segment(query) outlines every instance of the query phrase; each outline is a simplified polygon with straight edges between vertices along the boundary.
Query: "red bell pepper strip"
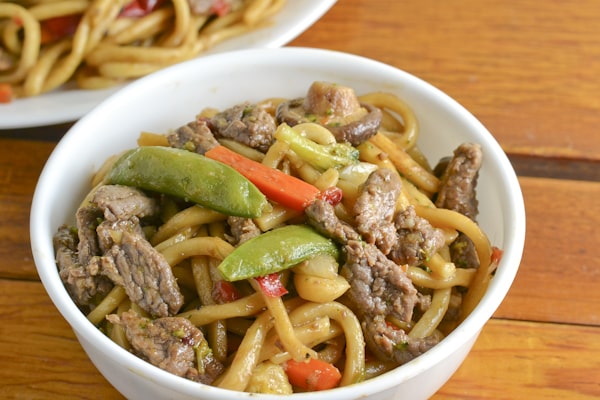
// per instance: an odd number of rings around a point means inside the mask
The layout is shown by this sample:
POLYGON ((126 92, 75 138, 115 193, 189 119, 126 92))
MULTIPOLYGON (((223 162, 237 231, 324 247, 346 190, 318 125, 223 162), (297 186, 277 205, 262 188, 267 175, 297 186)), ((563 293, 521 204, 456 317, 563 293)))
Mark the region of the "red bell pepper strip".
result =
POLYGON ((227 1, 223 0, 215 0, 211 7, 211 12, 215 14, 220 17, 224 16, 230 12, 230 6, 227 1))
POLYGON ((335 206, 341 202, 343 195, 343 191, 339 188, 335 186, 332 186, 322 191, 319 197, 322 200, 332 205, 333 206, 335 206))
POLYGON ((288 293, 287 289, 282 284, 278 273, 272 273, 267 275, 259 277, 254 278, 258 284, 260 288, 265 295, 269 297, 280 297, 288 293))
POLYGON ((120 13, 120 16, 127 17, 141 17, 146 15, 150 13, 159 7, 164 3, 164 0, 134 0, 125 6, 120 13))
POLYGON ((41 44, 47 44, 72 35, 76 32, 77 28, 82 17, 82 14, 72 14, 45 19, 40 22, 41 36, 41 44))
POLYGON ((216 303, 221 304, 228 303, 237 300, 242 297, 240 293, 232 283, 224 280, 213 281, 212 296, 216 303))
POLYGON ((205 156, 231 166, 253 183, 266 197, 282 205, 298 211, 302 211, 316 199, 321 193, 319 189, 312 185, 298 178, 288 175, 277 169, 266 166, 258 162, 249 159, 223 146, 219 145, 206 152, 205 156))
POLYGON ((503 250, 495 246, 492 246, 492 250, 491 261, 492 264, 497 264, 499 263, 501 259, 503 254, 503 250))
POLYGON ((12 87, 10 84, 6 83, 0 83, 0 103, 10 103, 12 100, 13 96, 13 92, 12 87))
POLYGON ((333 365, 322 360, 312 358, 307 361, 300 361, 288 360, 283 366, 289 380, 292 385, 308 391, 317 391, 331 389, 338 386, 342 376, 339 370, 333 365))

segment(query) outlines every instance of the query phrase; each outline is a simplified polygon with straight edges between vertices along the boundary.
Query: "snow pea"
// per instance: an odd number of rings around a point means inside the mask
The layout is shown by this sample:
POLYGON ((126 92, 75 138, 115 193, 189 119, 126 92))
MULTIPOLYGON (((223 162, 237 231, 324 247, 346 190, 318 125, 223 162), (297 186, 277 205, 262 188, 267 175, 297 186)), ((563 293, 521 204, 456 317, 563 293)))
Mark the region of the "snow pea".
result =
POLYGON ((329 255, 338 258, 338 247, 329 239, 323 236, 307 225, 287 225, 264 233, 249 240, 240 245, 224 259, 218 267, 225 280, 235 281, 263 276, 284 270, 317 255, 329 255))
POLYGON ((263 210, 269 209, 269 204, 264 196, 251 182, 229 166, 189 151, 180 149, 158 146, 145 146, 126 151, 112 166, 105 179, 105 183, 131 186, 179 197, 225 214, 249 218, 259 217, 263 210))

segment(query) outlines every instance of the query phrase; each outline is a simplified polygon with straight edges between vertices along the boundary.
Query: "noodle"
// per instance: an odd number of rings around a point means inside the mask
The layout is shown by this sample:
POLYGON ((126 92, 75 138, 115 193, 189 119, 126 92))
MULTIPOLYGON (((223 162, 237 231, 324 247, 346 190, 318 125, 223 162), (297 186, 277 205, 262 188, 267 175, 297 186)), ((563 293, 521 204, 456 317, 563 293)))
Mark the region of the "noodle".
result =
POLYGON ((7 54, 0 53, 3 58, 12 62, 6 71, 0 70, 0 83, 10 83, 16 98, 36 96, 53 90, 71 81, 80 89, 100 89, 116 85, 148 74, 170 65, 196 57, 209 48, 227 39, 241 35, 268 24, 270 19, 285 5, 286 0, 242 0, 238 9, 210 9, 202 14, 195 14, 187 0, 168 0, 158 3, 157 8, 135 17, 129 16, 127 9, 132 0, 40 0, 31 5, 0 2, 0 41, 7 54))
MULTIPOLYGON (((185 306, 173 316, 184 318, 201 329, 215 358, 223 364, 224 372, 214 379, 213 385, 232 390, 257 390, 270 371, 278 371, 281 386, 287 386, 285 371, 289 363, 314 359, 329 363, 342 372, 338 386, 347 386, 389 371, 402 363, 391 356, 383 356, 371 347, 380 332, 372 333, 369 325, 376 320, 359 306, 354 285, 370 286, 366 294, 387 290, 385 278, 371 277, 357 283, 353 276, 350 239, 338 243, 342 256, 319 254, 269 274, 278 278, 284 291, 273 294, 259 277, 245 275, 237 280, 219 269, 220 263, 235 252, 247 239, 286 225, 305 224, 307 218, 302 211, 270 200, 269 207, 256 218, 230 217, 214 210, 166 195, 159 195, 160 213, 144 229, 151 245, 169 264, 185 299, 185 306), (236 226, 236 222, 249 223, 250 228, 236 226)), ((334 205, 335 216, 358 231, 355 205, 360 196, 374 190, 367 180, 376 171, 386 168, 399 183, 398 197, 386 206, 396 219, 412 211, 436 232, 439 245, 430 253, 427 247, 418 248, 420 258, 416 263, 396 263, 390 280, 397 289, 401 278, 410 280, 416 294, 427 299, 406 318, 389 311, 383 322, 403 331, 407 341, 440 340, 474 309, 485 292, 496 266, 489 240, 476 221, 456 211, 436 207, 435 197, 442 183, 432 172, 416 143, 419 133, 416 117, 404 102, 391 94, 372 93, 360 96, 360 102, 383 108, 385 126, 353 149, 353 162, 348 165, 317 167, 300 151, 278 137, 264 152, 227 138, 218 138, 219 144, 255 162, 257 166, 274 168, 311 184, 324 196, 330 188, 341 189, 341 202, 334 205), (479 267, 464 268, 452 257, 450 249, 461 232, 472 241, 479 267)), ((102 43, 88 58, 89 65, 110 66, 103 59, 112 58, 112 63, 130 62, 129 56, 156 66, 166 54, 175 58, 188 38, 185 29, 177 29, 164 38, 165 47, 121 47, 118 42, 102 43)), ((124 348, 131 348, 120 325, 104 321, 108 314, 134 310, 141 315, 148 315, 139 305, 131 302, 122 286, 116 287, 88 313, 88 320, 106 329, 107 335, 124 348)), ((326 148, 339 145, 331 130, 315 123, 301 123, 290 128, 299 136, 326 148)), ((258 15, 271 13, 279 2, 261 0, 253 2, 245 17, 253 24, 260 23, 258 15)), ((222 32, 221 28, 237 26, 243 12, 239 11, 210 23, 205 35, 222 32)), ((149 27, 142 20, 115 28, 115 38, 137 37, 149 27)), ((108 160, 93 179, 95 187, 82 204, 89 205, 102 182, 107 181, 114 160, 108 160)), ((169 146, 165 135, 141 132, 138 146, 169 146)), ((182 26, 194 23, 178 1, 172 13, 182 26)), ((283 99, 266 99, 258 105, 272 116, 283 99)), ((247 269, 270 260, 248 256, 240 263, 247 269)), ((377 269, 372 254, 365 253, 367 271, 358 271, 368 276, 377 269)), ((201 119, 214 117, 220 111, 207 108, 199 113, 201 119)), ((391 300, 381 297, 367 302, 396 302, 401 292, 391 300)), ((41 58, 54 58, 65 49, 49 54, 48 50, 41 58)), ((394 221, 398 242, 402 224, 394 221)), ((393 343, 394 350, 402 351, 403 343, 393 343)), ((379 206, 375 200, 364 207, 379 206)), ((409 241, 425 233, 418 231, 409 241)))

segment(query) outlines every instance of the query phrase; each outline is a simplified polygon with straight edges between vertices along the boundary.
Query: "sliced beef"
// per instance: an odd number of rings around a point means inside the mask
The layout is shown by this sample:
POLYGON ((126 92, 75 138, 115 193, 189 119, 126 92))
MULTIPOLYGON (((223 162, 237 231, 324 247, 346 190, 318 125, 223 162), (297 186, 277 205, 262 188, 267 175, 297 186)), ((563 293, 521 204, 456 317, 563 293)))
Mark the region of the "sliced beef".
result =
POLYGON ((175 314, 183 304, 183 298, 169 264, 161 254, 155 250, 146 239, 140 224, 140 219, 157 214, 159 209, 156 200, 147 196, 144 192, 136 188, 120 185, 105 185, 98 188, 92 197, 90 203, 101 211, 104 219, 96 228, 96 239, 102 255, 97 262, 88 264, 88 270, 92 271, 91 267, 97 268, 99 273, 109 278, 114 284, 124 287, 130 299, 152 315, 162 317, 175 314))
POLYGON ((139 189, 127 186, 119 185, 103 185, 97 189, 91 201, 103 211, 104 218, 109 221, 124 220, 131 220, 135 221, 148 216, 155 215, 158 211, 158 206, 155 199, 149 197, 139 189))
POLYGON ((106 185, 98 188, 87 204, 81 207, 77 212, 78 236, 74 235, 74 230, 66 227, 59 229, 54 240, 57 263, 61 277, 67 288, 77 304, 81 307, 93 307, 95 298, 107 293, 116 284, 124 287, 131 300, 154 316, 165 316, 175 314, 183 304, 183 298, 171 269, 164 256, 155 250, 145 237, 140 222, 141 218, 152 216, 158 212, 156 201, 137 189, 118 185, 106 185))
POLYGON ((361 323, 365 336, 365 340, 369 348, 378 358, 396 363, 401 365, 419 356, 429 350, 439 342, 439 337, 434 335, 423 338, 412 338, 403 330, 388 324, 383 316, 374 316, 376 317, 366 319, 361 323))
POLYGON ((56 253, 56 260, 60 277, 67 290, 74 301, 79 307, 88 311, 94 304, 96 299, 103 297, 113 288, 113 283, 107 278, 99 274, 97 262, 97 257, 92 257, 86 265, 82 265, 79 260, 79 256, 77 248, 78 239, 76 231, 72 228, 65 225, 60 227, 54 237, 53 242, 56 253))
POLYGON ((479 259, 473 242, 468 236, 461 232, 460 232, 456 239, 449 245, 451 261, 459 268, 478 268, 479 264, 479 259))
MULTIPOLYGON (((479 172, 482 162, 482 150, 479 144, 465 143, 456 148, 441 177, 440 189, 436 199, 436 206, 456 211, 475 221, 478 214, 478 202, 476 196, 476 188, 479 172)), ((472 241, 465 234, 461 233, 450 246, 451 259, 457 266, 467 268, 477 268, 480 264, 472 241)))
POLYGON ((362 241, 361 236, 349 225, 341 221, 336 217, 332 206, 326 202, 317 200, 307 208, 308 222, 320 232, 344 245, 345 262, 341 269, 341 275, 347 279, 351 286, 346 295, 357 311, 367 345, 372 352, 382 359, 402 364, 416 357, 435 345, 440 340, 436 337, 417 339, 409 338, 404 330, 393 327, 386 322, 386 317, 391 316, 405 322, 411 321, 415 307, 422 313, 431 305, 431 297, 419 293, 401 266, 387 257, 373 244, 362 241))
POLYGON ((95 204, 89 204, 81 207, 77 210, 76 214, 78 238, 78 253, 79 263, 84 266, 88 264, 93 257, 101 254, 99 245, 96 234, 96 229, 102 217, 102 212, 95 204))
POLYGON ((371 351, 381 359, 401 364, 408 362, 431 348, 440 341, 435 337, 429 337, 421 339, 410 338, 404 330, 397 328, 386 322, 386 316, 393 316, 404 322, 408 322, 412 319, 413 311, 416 306, 420 308, 427 307, 427 297, 420 296, 413 284, 401 267, 383 255, 375 246, 363 242, 351 241, 344 247, 348 259, 342 268, 341 273, 350 283, 351 287, 347 293, 349 299, 356 307, 361 317, 361 324, 367 345, 371 351))
POLYGON ((276 122, 272 115, 263 108, 245 101, 244 103, 234 106, 219 113, 208 120, 208 125, 215 137, 231 139, 261 151, 266 152, 274 141, 274 134, 276 130, 276 122))
POLYGON ((167 138, 170 146, 175 148, 184 149, 195 152, 199 154, 204 154, 209 150, 219 145, 219 144, 207 124, 206 120, 196 120, 180 127, 175 130, 168 133, 167 138))
POLYGON ((341 274, 347 279, 351 286, 347 293, 349 297, 356 306, 360 314, 368 317, 392 315, 401 320, 407 322, 411 320, 414 308, 418 300, 417 291, 412 282, 401 267, 389 259, 373 245, 359 241, 351 240, 344 247, 346 262, 342 267, 341 274))
POLYGON ((114 245, 120 243, 122 232, 126 231, 141 236, 145 235, 140 225, 130 220, 123 220, 111 221, 105 220, 96 228, 98 242, 103 255, 110 250, 114 245))
POLYGON ((116 225, 111 237, 119 239, 102 257, 102 273, 107 276, 116 284, 125 288, 127 294, 131 300, 153 316, 164 317, 176 314, 182 305, 184 300, 170 266, 162 254, 157 251, 142 235, 126 230, 119 230, 120 225, 116 225))
POLYGON ((378 108, 365 104, 361 104, 353 89, 348 87, 327 82, 316 81, 310 86, 305 97, 291 100, 280 104, 276 112, 278 123, 286 123, 291 126, 306 122, 316 122, 322 124, 330 130, 338 142, 346 142, 353 145, 357 145, 367 140, 372 136, 376 134, 381 124, 382 112, 378 108))
POLYGON ((308 218, 308 222, 319 232, 324 235, 333 239, 339 243, 345 244, 350 240, 362 240, 361 236, 355 231, 353 227, 340 220, 335 214, 333 206, 329 203, 321 199, 317 199, 305 209, 305 213, 308 218))
POLYGON ((356 229, 368 243, 375 244, 384 254, 388 254, 397 241, 396 230, 393 220, 395 212, 396 203, 401 191, 401 181, 397 175, 388 169, 378 169, 371 173, 362 187, 354 207, 355 220, 357 225, 356 229))
POLYGON ((241 244, 255 237, 260 235, 262 232, 254 222, 251 218, 247 218, 232 216, 228 216, 227 222, 230 228, 231 234, 227 239, 235 246, 241 244))
POLYGON ((76 214, 78 233, 78 253, 79 263, 84 266, 88 264, 93 257, 101 255, 103 251, 99 242, 96 230, 102 219, 110 221, 123 220, 129 220, 136 224, 140 223, 138 219, 157 213, 158 209, 156 201, 150 198, 138 189, 121 185, 103 185, 98 188, 91 198, 89 203, 79 208, 76 214))
POLYGON ((406 209, 398 213, 394 220, 394 224, 397 231, 398 239, 394 245, 388 256, 398 264, 405 264, 411 266, 417 266, 440 250, 445 243, 445 237, 443 232, 439 229, 432 226, 429 221, 416 215, 415 211, 413 206, 408 206, 406 209))
POLYGON ((224 369, 223 365, 215 359, 201 331, 185 318, 175 317, 160 318, 153 320, 139 316, 132 310, 119 315, 113 314, 106 316, 110 323, 122 325, 125 330, 126 336, 134 351, 139 357, 164 370, 181 377, 210 385, 224 369))
POLYGON ((461 307, 463 299, 463 294, 464 288, 454 287, 452 289, 450 301, 448 308, 444 316, 444 321, 456 321, 460 318, 461 314, 461 307))
POLYGON ((482 162, 482 150, 479 144, 471 143, 464 143, 457 147, 452 158, 449 162, 441 178, 440 189, 437 194, 436 203, 437 207, 444 208, 456 211, 474 220, 476 219, 478 212, 478 202, 476 196, 476 188, 479 170, 482 162))
POLYGON ((412 316, 413 309, 418 300, 417 291, 411 281, 401 267, 385 256, 375 245, 364 242, 358 233, 354 231, 352 227, 338 219, 331 204, 321 200, 317 200, 307 208, 308 222, 320 232, 343 245, 346 261, 342 268, 342 273, 351 285, 348 294, 363 315, 393 315, 397 318, 408 322, 412 316))

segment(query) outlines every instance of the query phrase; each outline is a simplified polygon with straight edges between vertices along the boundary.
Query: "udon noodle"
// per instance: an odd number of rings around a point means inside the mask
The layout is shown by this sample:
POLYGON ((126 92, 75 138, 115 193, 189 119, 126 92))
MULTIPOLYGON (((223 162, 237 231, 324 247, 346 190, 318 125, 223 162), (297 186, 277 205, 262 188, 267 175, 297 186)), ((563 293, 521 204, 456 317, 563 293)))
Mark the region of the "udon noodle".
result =
MULTIPOLYGON (((395 95, 384 93, 368 93, 357 98, 361 105, 376 107, 381 113, 381 122, 374 135, 355 145, 343 144, 359 157, 347 166, 318 167, 277 134, 267 147, 251 146, 230 138, 218 137, 217 147, 225 147, 239 156, 306 182, 321 193, 332 193, 330 188, 336 188, 342 199, 324 201, 334 210, 336 222, 355 232, 358 228, 356 206, 364 195, 369 177, 384 170, 396 177, 401 186, 392 206, 393 219, 407 210, 414 210, 411 222, 420 221, 442 235, 443 241, 434 252, 409 264, 392 263, 393 274, 406 276, 418 300, 403 318, 397 311, 386 314, 383 335, 402 337, 387 353, 370 334, 369 325, 377 320, 365 307, 359 305, 354 285, 361 285, 350 262, 351 253, 362 246, 389 263, 385 250, 374 249, 374 240, 364 233, 356 241, 332 239, 340 253, 312 255, 302 262, 279 269, 274 275, 283 292, 274 294, 256 277, 226 280, 220 267, 245 241, 234 240, 230 215, 166 194, 151 194, 159 199, 159 218, 143 226, 143 234, 153 248, 167 263, 184 298, 183 307, 164 318, 158 318, 132 297, 122 283, 123 277, 115 280, 112 289, 82 308, 90 320, 121 346, 152 362, 135 344, 124 318, 132 313, 147 322, 181 317, 200 330, 207 344, 204 348, 223 367, 208 384, 239 391, 278 393, 326 389, 353 384, 388 371, 415 357, 442 340, 474 309, 493 275, 500 253, 493 246, 472 216, 436 205, 441 188, 448 181, 430 165, 417 145, 419 130, 417 118, 408 105, 395 95), (319 360, 333 370, 324 369, 323 375, 340 373, 332 382, 304 386, 294 379, 295 369, 312 369, 310 360, 319 360), (463 234, 472 244, 477 265, 461 265, 452 257, 451 246, 463 234), (416 351, 411 344, 423 345, 423 351, 416 351)), ((290 128, 299 136, 319 146, 336 146, 338 142, 327 124, 317 119, 290 127, 275 114, 288 99, 270 98, 253 105, 245 105, 244 114, 253 106, 271 115, 277 122, 277 130, 290 128)), ((257 217, 240 219, 248 220, 259 229, 256 238, 282 227, 313 225, 314 211, 295 209, 268 199, 269 204, 257 217)), ((138 141, 140 147, 170 147, 169 134, 142 132, 138 141)), ((105 185, 118 156, 107 161, 94 178, 95 190, 105 185)), ((195 124, 221 116, 218 110, 207 108, 196 115, 195 124)), ((413 292, 407 291, 387 300, 384 293, 374 300, 393 303, 413 292)), ((193 369, 202 372, 208 368, 197 351, 193 369)), ((267 243, 273 253, 286 250, 267 243)), ((378 283, 371 282, 374 297, 378 283)), ((309 372, 305 379, 317 379, 309 372)), ((187 142, 184 148, 194 150, 187 142)))
POLYGON ((100 89, 116 85, 131 79, 138 78, 165 67, 197 56, 204 51, 225 40, 268 25, 271 17, 280 11, 286 0, 228 0, 206 1, 171 0, 167 1, 115 0, 28 0, 0 2, 0 82, 5 90, 12 90, 12 97, 30 97, 51 91, 66 84, 83 89, 100 89))

